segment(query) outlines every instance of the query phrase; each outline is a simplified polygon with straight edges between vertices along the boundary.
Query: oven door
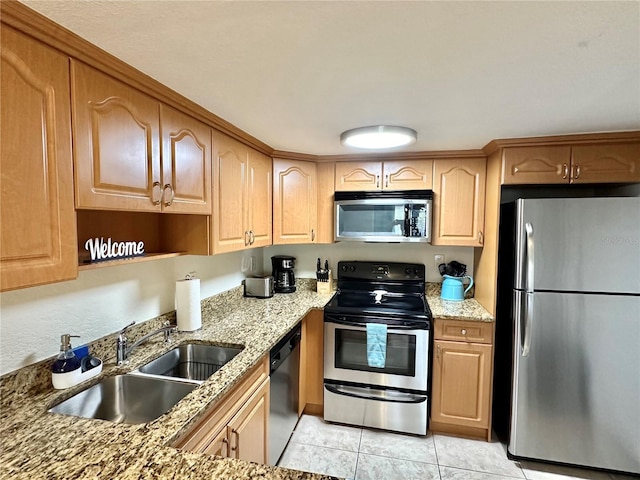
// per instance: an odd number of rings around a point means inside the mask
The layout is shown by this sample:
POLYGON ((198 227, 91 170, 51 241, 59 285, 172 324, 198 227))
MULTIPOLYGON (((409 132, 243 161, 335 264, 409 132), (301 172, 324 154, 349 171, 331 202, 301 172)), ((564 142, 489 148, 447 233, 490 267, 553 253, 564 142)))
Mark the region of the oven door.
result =
POLYGON ((367 316, 359 317, 339 315, 330 315, 325 312, 324 333, 324 376, 326 380, 354 383, 380 387, 404 389, 423 392, 427 392, 428 376, 429 324, 423 321, 410 321, 392 322, 388 320, 367 316), (366 323, 387 323, 386 358, 384 368, 370 367, 367 360, 367 336, 366 323))

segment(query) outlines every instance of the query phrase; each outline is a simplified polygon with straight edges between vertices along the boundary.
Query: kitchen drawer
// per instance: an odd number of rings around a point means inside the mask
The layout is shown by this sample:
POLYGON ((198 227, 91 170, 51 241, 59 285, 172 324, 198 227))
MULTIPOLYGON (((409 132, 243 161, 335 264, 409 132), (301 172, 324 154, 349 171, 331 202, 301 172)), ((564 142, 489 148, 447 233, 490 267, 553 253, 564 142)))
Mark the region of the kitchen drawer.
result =
POLYGON ((493 344, 493 336, 494 322, 478 322, 435 318, 435 325, 434 334, 436 340, 444 340, 468 342, 489 344, 493 344))

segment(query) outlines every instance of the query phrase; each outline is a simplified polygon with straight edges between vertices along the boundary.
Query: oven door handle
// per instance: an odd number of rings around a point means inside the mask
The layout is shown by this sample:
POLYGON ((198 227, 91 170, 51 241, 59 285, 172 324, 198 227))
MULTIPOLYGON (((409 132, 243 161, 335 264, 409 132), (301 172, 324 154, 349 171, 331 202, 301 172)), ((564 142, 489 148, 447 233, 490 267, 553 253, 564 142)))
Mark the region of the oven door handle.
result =
POLYGON ((342 395, 351 397, 377 401, 401 403, 420 403, 425 402, 427 398, 426 395, 421 395, 395 391, 390 395, 384 390, 368 388, 348 387, 350 386, 327 384, 325 382, 324 387, 330 392, 338 395, 342 395), (365 389, 370 394, 364 394, 365 389))
MULTIPOLYGON (((428 322, 420 322, 404 321, 407 323, 403 325, 395 324, 387 324, 389 334, 399 330, 429 330, 428 326, 428 322)), ((342 320, 334 318, 325 318, 325 323, 330 323, 342 325, 355 327, 365 329, 367 323, 378 323, 374 321, 370 322, 363 321, 355 322, 346 320, 342 320)))

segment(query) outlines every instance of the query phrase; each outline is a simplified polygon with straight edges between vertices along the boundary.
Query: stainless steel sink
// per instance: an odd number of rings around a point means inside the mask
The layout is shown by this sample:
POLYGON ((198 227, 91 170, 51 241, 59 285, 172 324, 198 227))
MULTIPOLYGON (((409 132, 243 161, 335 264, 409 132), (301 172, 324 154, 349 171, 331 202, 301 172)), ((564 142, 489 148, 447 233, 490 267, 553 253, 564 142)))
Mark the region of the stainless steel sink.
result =
POLYGON ((168 411, 198 385, 172 380, 129 375, 119 375, 104 378, 101 382, 81 392, 50 409, 50 412, 95 419, 101 419, 119 423, 136 424, 150 422, 168 411))
POLYGON ((198 344, 182 344, 131 373, 167 377, 171 377, 196 383, 202 383, 242 351, 243 347, 226 347, 214 345, 198 344))

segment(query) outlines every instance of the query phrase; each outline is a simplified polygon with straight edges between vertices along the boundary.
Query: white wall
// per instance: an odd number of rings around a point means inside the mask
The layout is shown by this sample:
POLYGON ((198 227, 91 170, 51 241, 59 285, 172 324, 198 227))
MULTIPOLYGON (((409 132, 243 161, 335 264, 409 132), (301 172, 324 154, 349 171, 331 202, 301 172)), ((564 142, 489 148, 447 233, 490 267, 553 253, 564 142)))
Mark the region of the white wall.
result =
POLYGON ((271 273, 271 255, 290 255, 296 257, 296 264, 295 273, 297 277, 306 278, 315 278, 317 257, 321 257, 323 264, 325 259, 329 260, 329 264, 336 278, 335 269, 339 260, 363 260, 408 262, 425 264, 428 282, 441 282, 442 278, 439 273, 434 262, 434 254, 445 254, 445 263, 455 260, 467 265, 468 274, 473 275, 473 259, 474 249, 470 247, 445 247, 414 243, 381 244, 356 242, 339 242, 334 244, 318 245, 293 245, 268 247, 264 249, 264 273, 271 273))
POLYGON ((174 309, 175 281, 194 270, 201 281, 201 299, 240 285, 243 277, 271 273, 271 255, 284 254, 296 257, 296 275, 301 278, 315 278, 316 261, 318 257, 328 260, 333 269, 339 260, 375 260, 425 263, 427 270, 427 280, 439 282, 441 278, 434 264, 433 254, 443 253, 447 261, 456 260, 467 265, 471 275, 473 270, 473 248, 461 247, 437 247, 421 244, 369 244, 354 242, 345 242, 329 245, 300 245, 278 246, 213 256, 187 256, 102 268, 81 272, 76 280, 37 287, 28 288, 0 294, 0 376, 58 353, 60 335, 67 333, 81 335, 71 344, 78 346, 115 332, 132 321, 143 322, 174 309))
POLYGON ((61 334, 67 333, 81 335, 71 345, 76 346, 93 341, 118 330, 132 321, 142 322, 174 310, 175 281, 181 278, 188 272, 195 271, 201 280, 201 297, 206 298, 239 285, 244 277, 259 271, 263 261, 262 249, 254 249, 246 252, 209 256, 186 256, 97 269, 81 272, 77 280, 7 292, 0 294, 0 375, 4 374, 54 355, 58 352, 61 334), (250 272, 251 256, 255 268, 250 272))

